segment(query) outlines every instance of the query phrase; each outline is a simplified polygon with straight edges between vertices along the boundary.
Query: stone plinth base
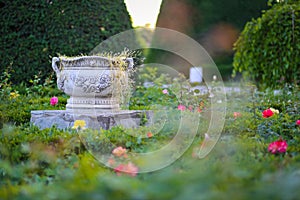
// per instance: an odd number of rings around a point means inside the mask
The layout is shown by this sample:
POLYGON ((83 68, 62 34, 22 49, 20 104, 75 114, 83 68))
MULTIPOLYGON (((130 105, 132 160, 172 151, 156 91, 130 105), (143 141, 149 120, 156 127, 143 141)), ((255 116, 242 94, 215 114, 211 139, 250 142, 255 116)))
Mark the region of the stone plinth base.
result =
POLYGON ((65 110, 38 110, 34 111, 31 111, 31 123, 37 126, 41 129, 49 128, 55 125, 58 129, 65 129, 74 126, 74 121, 79 120, 84 120, 86 123, 86 128, 98 129, 102 128, 107 130, 114 126, 122 126, 126 128, 134 128, 138 127, 142 125, 145 126, 151 124, 152 115, 152 111, 143 111, 139 110, 139 111, 132 110, 108 112, 102 113, 92 114, 82 113, 84 114, 70 112, 65 110))

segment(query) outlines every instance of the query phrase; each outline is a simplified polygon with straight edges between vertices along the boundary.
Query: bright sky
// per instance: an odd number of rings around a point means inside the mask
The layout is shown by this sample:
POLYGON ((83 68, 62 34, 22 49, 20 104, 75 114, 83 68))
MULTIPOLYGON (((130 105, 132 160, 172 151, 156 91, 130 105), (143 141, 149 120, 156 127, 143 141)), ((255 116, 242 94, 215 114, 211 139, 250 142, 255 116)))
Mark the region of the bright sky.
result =
POLYGON ((161 2, 163 0, 124 0, 125 3, 127 7, 127 9, 131 16, 133 24, 133 27, 140 26, 145 26, 145 24, 150 24, 150 27, 155 27, 156 22, 157 18, 160 8, 161 2))

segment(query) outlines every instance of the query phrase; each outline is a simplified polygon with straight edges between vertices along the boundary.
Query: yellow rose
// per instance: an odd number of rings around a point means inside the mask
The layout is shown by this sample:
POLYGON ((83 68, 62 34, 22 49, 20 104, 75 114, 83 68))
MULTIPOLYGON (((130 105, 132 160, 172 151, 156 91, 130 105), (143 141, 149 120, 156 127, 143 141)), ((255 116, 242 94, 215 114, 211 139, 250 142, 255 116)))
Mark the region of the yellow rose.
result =
POLYGON ((279 114, 279 110, 272 108, 269 109, 275 114, 279 114))
POLYGON ((74 124, 72 128, 73 129, 78 129, 80 126, 81 129, 85 129, 86 123, 84 120, 75 120, 74 124))

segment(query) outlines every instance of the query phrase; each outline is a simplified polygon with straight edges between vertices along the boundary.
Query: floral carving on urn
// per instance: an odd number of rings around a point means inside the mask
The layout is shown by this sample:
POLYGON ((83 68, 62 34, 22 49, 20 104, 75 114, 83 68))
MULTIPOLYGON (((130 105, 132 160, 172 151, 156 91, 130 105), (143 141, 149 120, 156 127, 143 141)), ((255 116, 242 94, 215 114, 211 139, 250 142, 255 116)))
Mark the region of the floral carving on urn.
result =
POLYGON ((97 76, 93 76, 89 77, 80 76, 76 77, 73 73, 73 76, 71 76, 71 80, 74 82, 76 87, 81 87, 85 93, 92 93, 90 92, 100 93, 107 88, 112 85, 112 77, 107 74, 105 74, 97 76))
POLYGON ((52 60, 52 67, 57 76, 57 84, 58 88, 70 97, 67 102, 66 109, 69 110, 81 112, 88 111, 103 111, 115 109, 119 110, 119 102, 121 93, 123 89, 128 82, 128 71, 133 68, 133 58, 121 58, 123 57, 112 58, 97 56, 81 56, 72 58, 66 57, 54 57, 52 60))

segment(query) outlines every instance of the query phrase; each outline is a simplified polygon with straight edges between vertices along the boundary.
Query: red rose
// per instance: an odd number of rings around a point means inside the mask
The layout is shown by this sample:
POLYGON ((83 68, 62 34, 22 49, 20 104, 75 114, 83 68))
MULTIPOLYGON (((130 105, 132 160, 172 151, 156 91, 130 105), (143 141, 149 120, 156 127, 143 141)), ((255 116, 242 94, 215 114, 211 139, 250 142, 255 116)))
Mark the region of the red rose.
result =
POLYGON ((273 111, 271 109, 267 109, 263 111, 262 114, 263 118, 268 118, 274 115, 273 111))

